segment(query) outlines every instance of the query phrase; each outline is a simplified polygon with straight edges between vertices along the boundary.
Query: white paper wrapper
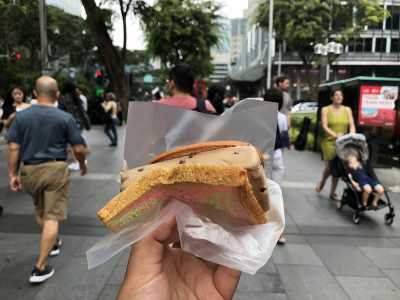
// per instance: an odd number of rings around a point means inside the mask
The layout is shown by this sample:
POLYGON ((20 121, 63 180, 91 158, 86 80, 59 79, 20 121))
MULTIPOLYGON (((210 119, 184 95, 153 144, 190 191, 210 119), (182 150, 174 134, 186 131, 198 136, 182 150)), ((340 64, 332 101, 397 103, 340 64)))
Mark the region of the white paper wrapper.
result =
MULTIPOLYGON (((171 201, 157 213, 155 218, 146 223, 132 225, 115 234, 111 234, 97 242, 87 253, 89 270, 103 263, 152 232, 172 217, 176 216, 182 249, 206 260, 251 274, 255 274, 269 259, 285 225, 282 192, 276 183, 269 181, 270 209, 268 213, 268 223, 263 225, 240 227, 235 227, 227 229, 204 218, 195 214, 190 207, 178 201, 171 201)), ((221 116, 213 116, 180 109, 156 103, 134 103, 130 105, 125 148, 125 160, 127 167, 132 168, 147 164, 154 156, 179 146, 196 143, 215 140, 238 140, 251 143, 265 153, 272 153, 275 141, 277 118, 277 104, 255 101, 244 101, 229 109, 221 116)))

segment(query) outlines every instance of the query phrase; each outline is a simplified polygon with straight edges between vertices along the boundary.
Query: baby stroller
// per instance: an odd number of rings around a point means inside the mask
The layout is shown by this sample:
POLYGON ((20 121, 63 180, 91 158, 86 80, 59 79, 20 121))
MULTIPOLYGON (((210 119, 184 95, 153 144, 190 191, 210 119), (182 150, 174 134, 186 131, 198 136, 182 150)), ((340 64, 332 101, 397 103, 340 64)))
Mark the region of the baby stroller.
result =
POLYGON ((349 154, 355 154, 359 156, 360 161, 370 177, 377 179, 377 177, 369 161, 369 151, 365 136, 361 134, 349 134, 339 138, 336 142, 336 150, 338 158, 339 172, 341 179, 345 182, 346 186, 345 191, 344 189, 341 202, 339 202, 338 207, 340 209, 347 205, 354 210, 353 217, 352 216, 354 224, 359 224, 361 214, 365 211, 380 210, 388 208, 389 212, 384 217, 385 224, 390 225, 393 223, 395 215, 393 207, 389 196, 385 187, 385 199, 380 199, 376 208, 372 208, 371 204, 373 196, 372 193, 367 205, 365 208, 362 203, 362 192, 352 185, 351 176, 347 166, 346 159, 349 154))

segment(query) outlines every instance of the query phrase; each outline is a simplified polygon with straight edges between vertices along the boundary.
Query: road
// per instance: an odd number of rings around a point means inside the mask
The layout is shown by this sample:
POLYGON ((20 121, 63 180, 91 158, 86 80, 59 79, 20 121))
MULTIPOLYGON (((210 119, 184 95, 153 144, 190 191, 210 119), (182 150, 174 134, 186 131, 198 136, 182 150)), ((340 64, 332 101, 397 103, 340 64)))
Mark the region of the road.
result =
MULTIPOLYGON (((291 151, 285 153, 286 175, 282 184, 285 203, 287 225, 286 230, 288 242, 285 246, 276 248, 270 261, 256 276, 242 275, 235 299, 296 300, 337 300, 400 299, 400 220, 396 220, 391 228, 383 224, 384 212, 370 213, 363 217, 360 225, 353 225, 351 218, 351 211, 347 209, 340 213, 327 198, 327 191, 317 196, 313 189, 321 173, 322 163, 316 153, 291 151)), ((0 143, 0 205, 4 206, 4 214, 0 219, 0 299, 52 300, 57 299, 114 299, 122 280, 127 261, 127 251, 121 254, 102 266, 91 271, 87 270, 85 252, 101 237, 108 233, 96 218, 95 213, 119 190, 118 175, 122 162, 122 147, 110 148, 100 128, 95 128, 87 135, 92 151, 89 161, 90 174, 83 178, 73 173, 69 205, 69 220, 61 227, 64 244, 61 255, 50 260, 56 269, 56 275, 43 285, 29 286, 28 278, 38 252, 39 231, 34 221, 33 208, 30 198, 22 193, 12 193, 7 186, 5 155, 5 145, 0 143)), ((400 207, 400 194, 391 194, 395 206, 400 207)))

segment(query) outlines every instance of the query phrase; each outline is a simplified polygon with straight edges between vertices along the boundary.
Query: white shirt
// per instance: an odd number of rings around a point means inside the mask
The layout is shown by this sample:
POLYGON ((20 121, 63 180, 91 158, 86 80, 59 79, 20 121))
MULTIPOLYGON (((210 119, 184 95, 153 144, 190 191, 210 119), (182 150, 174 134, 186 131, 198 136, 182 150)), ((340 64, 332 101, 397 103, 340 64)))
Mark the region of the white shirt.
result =
POLYGON ((87 97, 82 94, 80 96, 80 100, 82 101, 82 105, 85 111, 89 110, 88 109, 87 97))
POLYGON ((280 132, 288 131, 288 117, 284 114, 280 112, 278 112, 278 127, 280 132))

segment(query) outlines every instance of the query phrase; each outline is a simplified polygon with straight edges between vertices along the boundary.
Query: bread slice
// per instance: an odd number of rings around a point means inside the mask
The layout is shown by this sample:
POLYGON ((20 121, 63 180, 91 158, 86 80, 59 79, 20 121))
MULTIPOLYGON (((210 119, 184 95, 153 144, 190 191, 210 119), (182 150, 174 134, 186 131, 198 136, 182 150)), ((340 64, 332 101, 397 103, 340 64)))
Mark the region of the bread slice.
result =
POLYGON ((204 152, 220 149, 233 147, 240 146, 250 146, 250 144, 245 142, 237 141, 230 141, 214 141, 194 144, 182 146, 176 148, 171 151, 165 152, 154 158, 150 163, 155 163, 176 158, 182 157, 188 155, 194 155, 199 153, 204 152))
MULTIPOLYGON (((266 214, 269 202, 264 171, 260 155, 256 148, 248 144, 242 146, 221 147, 216 150, 204 151, 204 147, 196 145, 191 146, 189 151, 183 148, 171 154, 161 156, 155 161, 159 162, 130 170, 122 174, 122 192, 113 199, 102 209, 97 213, 103 223, 113 231, 118 231, 130 222, 134 222, 150 216, 152 211, 163 205, 172 197, 182 201, 190 202, 183 195, 188 194, 188 190, 197 188, 195 184, 208 185, 210 191, 219 187, 226 187, 224 193, 232 195, 230 205, 223 207, 228 216, 242 217, 249 224, 261 224, 266 222, 266 214), (234 192, 228 188, 235 188, 238 192, 237 203, 234 203, 234 192), (237 205, 241 204, 239 214, 237 205), (178 191, 182 191, 181 198, 178 191), (197 151, 202 148, 202 152, 197 151), (189 189, 188 184, 192 184, 189 189), (167 159, 171 157, 177 158, 167 159)), ((198 195, 193 195, 193 201, 204 207, 210 194, 204 193, 204 199, 200 199, 198 195)))

